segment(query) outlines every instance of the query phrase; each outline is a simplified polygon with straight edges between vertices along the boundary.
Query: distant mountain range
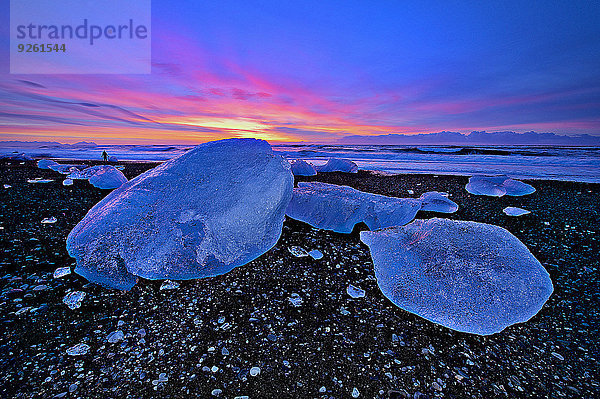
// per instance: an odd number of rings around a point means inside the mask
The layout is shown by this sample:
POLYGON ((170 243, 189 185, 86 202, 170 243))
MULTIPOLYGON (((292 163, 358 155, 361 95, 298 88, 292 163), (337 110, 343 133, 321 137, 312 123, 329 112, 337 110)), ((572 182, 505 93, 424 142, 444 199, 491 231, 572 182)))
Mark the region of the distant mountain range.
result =
POLYGON ((552 133, 538 133, 533 131, 522 133, 518 133, 511 131, 496 132, 474 131, 468 134, 462 134, 457 132, 444 131, 437 133, 433 133, 410 135, 398 134, 376 135, 378 136, 355 135, 343 137, 336 142, 340 144, 388 145, 504 145, 553 145, 576 146, 600 146, 600 137, 586 134, 573 136, 559 135, 552 133))

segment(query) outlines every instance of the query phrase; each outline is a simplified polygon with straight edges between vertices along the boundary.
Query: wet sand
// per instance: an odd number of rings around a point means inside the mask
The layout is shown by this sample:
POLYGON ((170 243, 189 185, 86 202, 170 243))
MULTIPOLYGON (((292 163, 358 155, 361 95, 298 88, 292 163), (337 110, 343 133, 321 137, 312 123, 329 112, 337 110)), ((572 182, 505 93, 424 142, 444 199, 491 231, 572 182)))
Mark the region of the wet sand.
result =
MULTIPOLYGON (((591 398, 600 396, 598 339, 600 326, 598 240, 600 209, 600 184, 528 180, 538 191, 530 196, 497 198, 474 196, 465 191, 466 177, 422 175, 386 176, 364 171, 354 174, 330 173, 299 180, 315 180, 352 186, 360 190, 401 197, 415 197, 430 190, 448 191, 461 208, 453 215, 420 212, 418 218, 441 217, 490 223, 506 228, 524 242, 549 272, 556 290, 538 315, 528 322, 510 327, 501 333, 485 337, 456 332, 427 321, 395 307, 378 290, 368 249, 358 238, 359 225, 351 235, 322 231, 288 218, 277 246, 259 258, 220 277, 181 282, 176 290, 160 290, 161 281, 140 281, 129 293, 101 288, 74 274, 54 280, 52 274, 57 267, 75 266, 65 249, 66 235, 91 207, 109 192, 76 180, 73 186, 63 186, 61 174, 18 163, 0 165, 0 392, 2 398, 167 398, 247 396, 251 398, 348 398, 356 387, 360 398, 544 398, 591 398), (65 294, 76 289, 87 293, 80 309, 70 310, 62 301, 65 294), (325 256, 319 260, 293 257, 288 248, 319 249, 325 256), (531 215, 510 218, 501 211, 506 205, 530 209, 531 215), (91 346, 88 355, 68 356, 65 350, 80 342, 91 346), (349 283, 366 290, 366 297, 353 299, 345 292, 349 283), (124 340, 109 344, 106 336, 117 330, 124 332, 124 340), (26 183, 37 176, 56 180, 45 184, 26 183), (42 218, 57 217, 55 224, 40 224, 42 218), (301 296, 301 306, 294 306, 289 297, 301 296), (249 374, 252 367, 261 368, 258 375, 249 374)), ((156 164, 125 163, 124 174, 130 179, 156 164)))

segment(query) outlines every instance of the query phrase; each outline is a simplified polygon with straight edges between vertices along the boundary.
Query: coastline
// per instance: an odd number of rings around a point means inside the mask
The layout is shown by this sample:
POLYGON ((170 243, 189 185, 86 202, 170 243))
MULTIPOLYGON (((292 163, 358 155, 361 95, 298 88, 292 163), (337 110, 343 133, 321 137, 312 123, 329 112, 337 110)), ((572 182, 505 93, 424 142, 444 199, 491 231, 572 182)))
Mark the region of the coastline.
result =
MULTIPOLYGON (((549 271, 556 291, 536 317, 491 336, 476 336, 452 331, 394 307, 378 290, 368 249, 358 238, 359 225, 349 236, 320 230, 287 218, 279 243, 263 256, 220 277, 180 282, 177 290, 160 290, 161 281, 141 281, 130 291, 125 293, 96 286, 73 274, 54 280, 51 273, 58 267, 74 265, 64 246, 67 234, 92 206, 108 193, 79 180, 69 187, 62 186, 60 173, 17 162, 13 165, 0 164, 2 183, 13 187, 1 191, 2 261, 1 295, 0 366, 3 375, 0 391, 4 397, 83 397, 210 397, 219 388, 221 397, 349 397, 355 387, 362 397, 453 397, 457 398, 528 397, 592 397, 600 395, 599 371, 595 350, 600 318, 593 304, 598 298, 598 221, 600 214, 600 184, 544 180, 524 180, 538 189, 532 196, 499 198, 472 196, 463 189, 468 177, 444 175, 386 175, 361 170, 357 174, 327 173, 295 179, 349 185, 360 190, 392 196, 415 197, 426 191, 447 191, 460 208, 454 215, 420 212, 416 218, 444 217, 489 223, 504 227, 520 239, 549 271), (61 302, 65 294, 73 289, 88 293, 80 309, 71 310, 61 302), (321 260, 294 257, 287 248, 295 245, 324 252, 321 260), (66 355, 66 349, 82 341, 92 347, 87 355, 76 357, 66 355), (522 217, 507 217, 501 210, 507 206, 523 207, 533 213, 522 217), (349 283, 366 290, 366 297, 353 299, 345 293, 349 283), (126 339, 113 345, 105 341, 108 333, 122 330, 126 339), (56 180, 45 184, 30 184, 25 180, 40 177, 56 180), (293 293, 304 299, 297 308, 289 300, 293 293), (42 226, 41 219, 55 215, 57 223, 42 226), (261 367, 260 375, 248 375, 251 367, 261 367), (166 373, 169 381, 159 381, 160 373, 166 373)), ((156 164, 125 161, 123 173, 130 179, 156 164)))

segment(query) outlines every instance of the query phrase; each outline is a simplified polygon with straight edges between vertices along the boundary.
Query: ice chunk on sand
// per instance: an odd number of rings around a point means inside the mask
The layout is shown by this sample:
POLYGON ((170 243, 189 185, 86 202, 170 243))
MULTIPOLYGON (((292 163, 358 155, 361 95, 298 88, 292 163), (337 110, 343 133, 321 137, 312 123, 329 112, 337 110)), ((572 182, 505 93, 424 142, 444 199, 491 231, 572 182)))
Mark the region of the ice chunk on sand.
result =
POLYGON ((109 162, 118 162, 118 158, 115 156, 109 156, 108 159, 109 162))
POLYGON ((30 183, 34 184, 43 183, 49 183, 55 181, 52 179, 48 179, 37 178, 33 179, 28 179, 27 182, 30 183))
POLYGON ((55 217, 51 217, 49 218, 45 218, 40 222, 43 224, 53 224, 57 222, 57 218, 55 217))
POLYGON ((71 179, 66 179, 61 183, 65 186, 69 186, 73 185, 73 180, 71 179))
POLYGON ((292 196, 293 178, 288 161, 274 153, 266 141, 252 139, 230 139, 203 144, 133 179, 112 192, 90 210, 83 220, 71 231, 67 239, 67 250, 77 261, 75 272, 94 282, 119 289, 129 289, 136 283, 136 276, 152 279, 175 279, 179 280, 208 277, 223 274, 256 258, 274 246, 281 234, 285 210, 292 196))
POLYGON ((82 170, 76 170, 70 173, 66 178, 71 179, 86 180, 93 176, 95 173, 102 169, 102 168, 107 165, 97 165, 99 166, 94 166, 86 168, 82 170))
POLYGON ((8 189, 12 187, 12 186, 8 184, 5 184, 3 185, 4 189, 8 189))
POLYGON ((96 187, 102 189, 114 189, 119 187, 128 181, 127 179, 121 171, 112 166, 106 165, 100 168, 88 179, 91 184, 96 187))
POLYGON ((87 168, 87 165, 75 164, 60 164, 56 163, 47 167, 52 170, 53 170, 62 174, 69 174, 79 170, 83 170, 83 169, 87 168))
POLYGON ((513 216, 520 216, 528 214, 532 213, 531 212, 522 208, 514 207, 507 207, 503 209, 503 211, 506 215, 513 216))
POLYGON ((323 258, 323 253, 320 251, 316 249, 309 251, 308 253, 313 259, 318 260, 322 258, 323 258))
POLYGON ((349 296, 356 299, 357 298, 361 298, 365 296, 365 291, 362 289, 351 284, 349 284, 346 291, 349 296))
POLYGON ((79 308, 86 295, 86 293, 81 291, 73 291, 68 294, 64 297, 63 302, 64 303, 72 310, 79 308))
POLYGON ((472 176, 465 188, 470 193, 476 195, 496 196, 499 197, 506 195, 513 196, 521 196, 530 194, 536 191, 534 187, 530 185, 517 180, 511 179, 506 176, 472 176))
POLYGON ((86 344, 81 343, 76 345, 75 345, 67 349, 66 353, 71 356, 77 356, 84 355, 88 353, 90 349, 90 346, 86 344))
POLYGON ((292 293, 290 297, 288 299, 292 306, 297 307, 301 306, 303 301, 302 297, 298 294, 296 293, 292 293))
POLYGON ((369 246, 374 264, 377 282, 383 294, 399 307, 434 322, 458 331, 484 335, 496 333, 513 324, 527 321, 537 313, 553 292, 553 286, 548 273, 522 242, 505 229, 488 224, 435 218, 427 220, 417 220, 406 226, 389 228, 374 232, 361 232, 361 240, 369 246))
POLYGON ((111 332, 107 337, 107 342, 112 343, 116 343, 124 339, 124 334, 122 331, 118 330, 111 332))
POLYGON ((54 271, 53 276, 55 278, 60 278, 67 275, 71 274, 71 268, 69 267, 62 267, 58 268, 54 271))
POLYGON ((291 246, 293 247, 289 247, 288 250, 293 256, 298 257, 306 257, 309 255, 307 251, 303 248, 298 246, 291 246))
POLYGON ((42 159, 37 162, 37 164, 38 168, 43 169, 50 169, 50 166, 58 165, 58 163, 52 160, 44 159, 42 159))
POLYGON ((292 218, 305 222, 315 227, 342 233, 348 233, 352 232, 354 225, 363 221, 372 230, 397 225, 403 225, 413 220, 422 203, 416 199, 390 197, 363 192, 350 187, 317 182, 300 182, 294 190, 294 195, 285 213, 292 218))
POLYGON ((303 160, 298 159, 290 162, 292 173, 296 176, 312 176, 317 174, 315 167, 311 164, 303 160))
POLYGON ((348 173, 357 173, 359 167, 355 163, 350 160, 346 159, 334 158, 329 158, 326 164, 321 166, 316 167, 317 172, 336 172, 336 171, 348 173))
POLYGON ((419 199, 422 203, 421 210, 426 211, 438 212, 447 213, 455 213, 458 209, 458 205, 454 202, 448 199, 448 193, 442 193, 435 191, 427 192, 422 194, 419 199))
POLYGON ((506 195, 511 196, 522 196, 531 194, 535 192, 536 190, 534 187, 526 183, 516 180, 512 179, 508 179, 503 182, 502 186, 506 191, 506 195))
POLYGON ((160 289, 161 290, 174 290, 179 288, 180 286, 180 284, 176 282, 170 280, 166 280, 161 284, 160 289))

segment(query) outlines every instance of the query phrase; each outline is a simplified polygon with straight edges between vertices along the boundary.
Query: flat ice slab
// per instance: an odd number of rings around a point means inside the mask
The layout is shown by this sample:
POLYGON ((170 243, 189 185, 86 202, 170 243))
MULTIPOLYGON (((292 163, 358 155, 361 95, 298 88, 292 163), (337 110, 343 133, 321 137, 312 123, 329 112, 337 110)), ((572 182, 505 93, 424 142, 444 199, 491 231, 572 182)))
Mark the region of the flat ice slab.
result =
POLYGON ((529 320, 540 310, 553 291, 553 286, 548 273, 522 242, 505 229, 488 224, 435 218, 427 220, 417 220, 404 227, 393 227, 374 232, 361 231, 361 240, 370 247, 378 285, 384 295, 399 307, 433 322, 458 331, 484 335, 497 333, 511 325, 529 320))
POLYGON ((314 227, 342 233, 351 233, 356 223, 363 222, 372 230, 395 225, 403 225, 413 220, 416 214, 421 207, 421 202, 417 199, 389 197, 360 191, 348 186, 340 186, 326 183, 314 182, 300 182, 294 190, 294 194, 286 212, 289 217, 309 224, 314 227))
POLYGON ((532 213, 531 212, 525 209, 517 207, 507 207, 503 209, 504 213, 509 216, 520 216, 528 214, 532 213))
POLYGON ((112 192, 90 210, 83 220, 71 231, 67 239, 67 250, 77 261, 75 272, 91 281, 114 288, 129 289, 134 285, 138 276, 150 279, 193 279, 223 274, 256 258, 274 246, 281 234, 285 210, 292 196, 293 178, 288 161, 274 154, 268 142, 252 139, 230 139, 203 144, 131 180, 112 192))
POLYGON ((530 185, 517 180, 511 179, 506 176, 472 176, 465 187, 468 192, 475 195, 481 195, 501 197, 505 195, 514 196, 521 196, 531 194, 536 191, 534 187, 530 185))
POLYGON ((351 160, 338 158, 329 158, 326 164, 316 168, 318 172, 338 172, 353 173, 357 173, 359 167, 353 162, 351 160))
POLYGON ((445 213, 455 213, 458 209, 458 205, 454 202, 448 198, 448 193, 442 193, 435 191, 427 192, 422 194, 419 199, 422 203, 421 210, 426 211, 438 212, 445 213))

